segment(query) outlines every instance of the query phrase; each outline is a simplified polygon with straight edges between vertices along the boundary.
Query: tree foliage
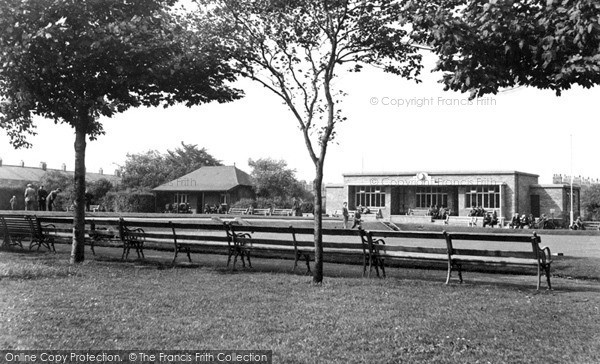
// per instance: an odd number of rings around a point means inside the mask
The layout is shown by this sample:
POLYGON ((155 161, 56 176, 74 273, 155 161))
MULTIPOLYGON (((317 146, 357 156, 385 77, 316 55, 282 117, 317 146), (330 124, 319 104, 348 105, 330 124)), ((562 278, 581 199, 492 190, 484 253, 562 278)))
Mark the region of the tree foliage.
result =
POLYGON ((359 0, 294 0, 290 1, 272 0, 196 0, 202 5, 198 13, 197 24, 201 27, 208 25, 236 51, 232 53, 235 67, 245 76, 261 84, 275 94, 290 110, 302 134, 310 157, 315 167, 314 191, 315 225, 315 268, 312 281, 319 284, 322 280, 322 191, 323 171, 328 144, 335 138, 335 126, 347 119, 342 111, 341 102, 345 94, 336 84, 335 79, 341 70, 359 71, 366 63, 409 79, 417 77, 421 69, 421 56, 407 40, 408 33, 402 23, 401 8, 394 0, 363 1, 359 0))
POLYGON ((83 124, 86 134, 93 138, 104 132, 98 118, 102 116, 110 117, 131 107, 152 106, 182 102, 192 105, 212 100, 229 101, 235 96, 235 91, 223 85, 224 81, 233 80, 233 76, 223 59, 228 57, 218 42, 213 44, 203 37, 191 37, 178 17, 167 10, 176 0, 103 0, 99 1, 79 0, 40 0, 36 1, 0 0, 0 29, 4 29, 0 36, 0 91, 3 99, 0 105, 0 126, 7 130, 16 146, 27 146, 26 135, 33 132, 32 115, 53 119, 56 123, 83 124))
POLYGON ((593 220, 600 221, 600 184, 595 184, 590 186, 582 186, 581 192, 581 196, 582 214, 586 220, 593 220))
POLYGON ((201 167, 206 166, 219 166, 223 164, 208 152, 205 148, 200 148, 196 145, 182 143, 180 147, 173 150, 169 150, 164 154, 154 150, 136 154, 128 154, 125 164, 122 168, 123 180, 123 187, 135 190, 147 191, 160 185, 176 179, 201 167))
POLYGON ((253 180, 256 196, 269 199, 273 199, 277 198, 283 201, 290 201, 294 198, 304 199, 312 197, 310 193, 304 188, 302 183, 296 179, 296 170, 289 168, 285 160, 276 160, 269 158, 263 158, 256 160, 249 159, 248 163, 252 170, 251 173, 253 180))
POLYGON ((0 0, 0 119, 0 127, 5 129, 15 147, 29 146, 26 136, 35 132, 32 117, 37 115, 52 120, 56 123, 67 123, 75 129, 75 205, 72 262, 84 261, 85 218, 85 154, 87 139, 94 139, 104 132, 99 117, 110 117, 131 107, 169 105, 182 101, 189 106, 215 100, 221 102, 230 101, 240 96, 238 91, 226 85, 235 78, 229 63, 229 49, 217 37, 198 29, 191 30, 184 19, 170 8, 177 0, 0 0))
POLYGON ((439 57, 435 70, 443 72, 443 82, 447 90, 470 92, 472 98, 496 92, 503 88, 526 86, 554 90, 557 95, 575 85, 589 88, 600 83, 600 2, 593 0, 529 0, 525 1, 505 0, 476 1, 471 0, 403 0, 404 18, 412 23, 413 31, 411 35, 415 42, 430 46, 439 57))

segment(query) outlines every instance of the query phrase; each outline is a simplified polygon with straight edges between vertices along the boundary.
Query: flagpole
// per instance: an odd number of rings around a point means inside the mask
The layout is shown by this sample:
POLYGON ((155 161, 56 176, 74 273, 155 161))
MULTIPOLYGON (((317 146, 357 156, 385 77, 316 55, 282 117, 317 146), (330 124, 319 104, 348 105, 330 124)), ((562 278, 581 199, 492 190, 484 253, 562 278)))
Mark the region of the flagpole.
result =
POLYGON ((574 178, 573 173, 573 148, 572 133, 570 136, 571 160, 571 170, 570 175, 571 173, 570 188, 570 226, 572 227, 574 223, 574 215, 573 204, 574 200, 573 195, 573 182, 574 178))

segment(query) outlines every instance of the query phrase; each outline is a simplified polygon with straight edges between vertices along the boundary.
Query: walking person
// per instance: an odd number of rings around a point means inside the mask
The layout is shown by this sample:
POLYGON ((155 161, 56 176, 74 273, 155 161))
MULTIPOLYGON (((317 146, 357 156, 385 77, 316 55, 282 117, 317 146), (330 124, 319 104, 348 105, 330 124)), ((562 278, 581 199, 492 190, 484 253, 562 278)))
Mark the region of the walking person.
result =
POLYGON ((44 186, 40 186, 37 193, 38 205, 38 210, 41 211, 45 211, 46 209, 46 201, 48 194, 48 193, 44 188, 44 186))
POLYGON ((63 191, 59 188, 58 188, 55 190, 51 191, 47 198, 47 211, 51 211, 53 210, 54 202, 57 197, 57 195, 63 191))
POLYGON ((33 205, 35 198, 36 192, 33 188, 32 184, 27 184, 27 187, 24 193, 25 201, 25 210, 33 210, 33 205))
POLYGON ((362 229, 361 220, 361 213, 362 209, 361 206, 358 206, 354 215, 354 222, 352 227, 350 228, 352 229, 356 227, 357 227, 360 229, 362 229))
POLYGON ((11 210, 15 210, 16 202, 16 197, 14 194, 11 199, 9 201, 11 210))
POLYGON ((349 214, 349 212, 347 206, 347 202, 345 202, 344 201, 342 210, 343 222, 343 228, 346 229, 348 228, 349 214))

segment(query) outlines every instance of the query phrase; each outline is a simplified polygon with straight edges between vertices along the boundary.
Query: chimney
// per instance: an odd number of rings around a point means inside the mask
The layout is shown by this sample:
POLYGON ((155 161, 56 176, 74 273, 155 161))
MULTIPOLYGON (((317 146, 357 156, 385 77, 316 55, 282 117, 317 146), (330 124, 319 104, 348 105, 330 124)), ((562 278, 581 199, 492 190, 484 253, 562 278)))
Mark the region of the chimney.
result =
POLYGON ((114 175, 117 177, 121 177, 121 173, 120 169, 117 169, 114 171, 114 175))
POLYGON ((41 162, 40 164, 40 168, 45 171, 47 170, 47 166, 46 162, 41 162))
POLYGON ((99 174, 103 175, 103 170, 101 167, 99 170, 99 174))
POLYGON ((63 163, 61 167, 62 167, 62 171, 65 171, 66 173, 66 164, 63 163))
POLYGON ((23 160, 20 161, 20 166, 23 167, 24 167, 25 164, 23 160))

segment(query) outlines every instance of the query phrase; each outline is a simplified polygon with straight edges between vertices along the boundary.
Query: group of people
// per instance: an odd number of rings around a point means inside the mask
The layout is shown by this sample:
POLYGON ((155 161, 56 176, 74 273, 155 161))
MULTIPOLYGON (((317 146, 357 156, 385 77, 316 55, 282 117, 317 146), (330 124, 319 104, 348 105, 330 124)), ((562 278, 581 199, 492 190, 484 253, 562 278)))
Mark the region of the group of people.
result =
POLYGON ((433 219, 446 219, 450 214, 450 210, 444 207, 443 206, 439 207, 436 205, 432 205, 427 211, 427 216, 432 216, 433 219))
MULTIPOLYGON (((63 191, 59 188, 53 190, 49 193, 45 190, 44 186, 40 186, 37 191, 34 189, 32 184, 28 184, 24 192, 25 208, 26 211, 33 211, 35 202, 37 199, 37 206, 39 211, 52 211, 54 207, 54 203, 58 195, 58 194, 63 191)), ((9 202, 10 204, 11 210, 15 210, 17 203, 17 198, 14 194, 9 202)))
POLYGON ((473 205, 468 215, 470 217, 485 217, 486 215, 486 211, 480 206, 475 206, 473 205))
POLYGON ((220 205, 215 204, 211 206, 207 204, 205 204, 203 211, 204 214, 223 214, 227 212, 227 206, 223 204, 218 204, 220 205))
POLYGON ((509 225, 510 228, 514 229, 533 228, 536 221, 532 213, 528 215, 522 214, 520 217, 519 213, 515 213, 513 216, 509 225))
POLYGON ((165 209, 164 212, 167 213, 191 213, 191 207, 189 203, 178 203, 180 204, 175 203, 171 204, 169 203, 165 205, 165 209))

